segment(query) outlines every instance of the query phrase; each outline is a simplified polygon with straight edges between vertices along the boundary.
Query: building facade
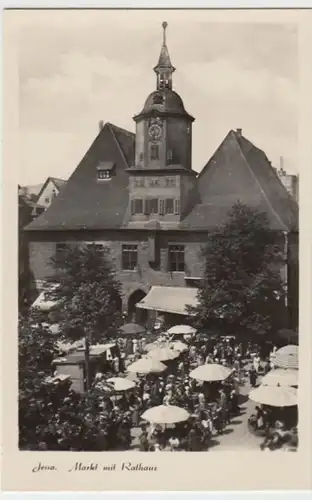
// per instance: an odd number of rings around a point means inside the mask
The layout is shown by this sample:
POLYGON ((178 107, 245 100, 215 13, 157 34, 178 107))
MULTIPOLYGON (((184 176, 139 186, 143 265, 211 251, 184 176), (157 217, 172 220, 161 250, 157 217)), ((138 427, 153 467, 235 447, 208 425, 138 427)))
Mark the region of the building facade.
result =
POLYGON ((60 192, 64 187, 66 185, 66 181, 62 179, 52 177, 48 177, 47 179, 38 193, 36 202, 39 207, 43 207, 46 210, 50 206, 54 199, 60 192))
MULTIPOLYGON (((290 197, 264 153, 244 137, 241 129, 230 130, 214 154, 198 175, 192 167, 192 124, 194 119, 186 110, 182 99, 173 88, 173 76, 175 69, 171 62, 166 41, 166 23, 163 23, 163 39, 159 60, 154 69, 156 77, 156 88, 147 98, 140 112, 134 115, 135 134, 108 123, 102 123, 98 135, 63 189, 48 209, 27 227, 30 265, 38 284, 55 275, 50 259, 71 243, 94 243, 109 247, 112 260, 123 289, 122 309, 132 315, 138 302, 145 301, 147 309, 155 309, 148 297, 154 286, 153 298, 158 292, 157 306, 160 311, 160 299, 169 312, 185 314, 185 304, 178 305, 173 295, 174 287, 183 287, 191 290, 203 275, 203 263, 200 258, 201 246, 206 243, 208 233, 225 222, 229 211, 235 202, 239 201, 268 214, 272 230, 288 244, 292 240, 288 235, 297 234, 298 224, 297 204, 290 197)), ((287 247, 285 254, 285 277, 289 264, 287 247)), ((293 247, 292 255, 297 254, 293 247)))
POLYGON ((298 204, 299 202, 299 176, 294 174, 287 174, 282 165, 277 171, 277 174, 282 183, 287 191, 298 204))

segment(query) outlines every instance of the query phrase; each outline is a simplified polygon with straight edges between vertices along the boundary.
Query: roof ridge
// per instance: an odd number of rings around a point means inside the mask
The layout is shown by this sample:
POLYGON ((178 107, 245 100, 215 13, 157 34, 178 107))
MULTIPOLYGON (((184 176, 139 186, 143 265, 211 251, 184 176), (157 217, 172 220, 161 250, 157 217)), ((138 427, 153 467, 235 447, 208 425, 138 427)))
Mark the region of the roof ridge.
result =
POLYGON ((202 169, 198 174, 197 178, 199 179, 204 172, 209 168, 211 162, 215 156, 218 151, 219 151, 226 140, 231 133, 232 132, 234 132, 231 128, 229 132, 228 132, 223 140, 216 149, 207 162, 202 169))
MULTIPOLYGON (((116 127, 112 124, 108 122, 107 121, 107 125, 110 131, 115 142, 120 153, 127 168, 130 168, 130 166, 128 162, 125 154, 117 138, 115 133, 114 128, 119 128, 117 127, 116 127)), ((122 130, 121 128, 120 130, 122 130)))
POLYGON ((135 133, 128 130, 124 128, 118 126, 110 122, 106 122, 106 125, 123 133, 126 133, 131 135, 135 137, 135 133))
POLYGON ((50 179, 64 182, 68 182, 66 180, 58 177, 51 176, 50 178, 49 176, 50 179))
MULTIPOLYGON (((259 182, 258 178, 250 166, 250 165, 240 145, 235 132, 236 131, 232 130, 230 132, 235 141, 235 142, 244 161, 248 169, 248 170, 256 182, 258 186, 263 197, 272 213, 276 218, 284 229, 287 230, 289 229, 287 227, 280 217, 273 207, 267 195, 262 187, 261 183, 259 182)), ((251 142, 246 139, 254 148, 255 146, 251 142)))

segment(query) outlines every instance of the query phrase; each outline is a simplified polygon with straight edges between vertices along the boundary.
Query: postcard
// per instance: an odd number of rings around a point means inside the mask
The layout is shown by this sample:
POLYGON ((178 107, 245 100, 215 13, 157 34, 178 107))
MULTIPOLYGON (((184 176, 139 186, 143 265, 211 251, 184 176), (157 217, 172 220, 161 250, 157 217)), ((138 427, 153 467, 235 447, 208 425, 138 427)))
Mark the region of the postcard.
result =
POLYGON ((3 276, 3 488, 8 491, 164 491, 303 490, 311 488, 311 217, 311 72, 312 15, 310 10, 231 10, 13 9, 4 11, 4 63, 3 276))

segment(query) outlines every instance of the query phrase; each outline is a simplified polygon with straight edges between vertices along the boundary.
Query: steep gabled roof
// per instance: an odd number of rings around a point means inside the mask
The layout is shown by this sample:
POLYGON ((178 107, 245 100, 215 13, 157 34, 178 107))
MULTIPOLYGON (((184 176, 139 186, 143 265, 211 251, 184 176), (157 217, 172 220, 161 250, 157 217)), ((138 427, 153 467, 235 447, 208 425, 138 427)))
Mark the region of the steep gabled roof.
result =
POLYGON ((45 190, 49 183, 52 182, 59 192, 61 188, 65 185, 67 181, 65 180, 53 177, 48 177, 42 186, 40 190, 37 195, 37 199, 38 201, 42 194, 45 190))
POLYGON ((134 162, 134 144, 135 138, 134 134, 108 123, 106 123, 73 173, 60 193, 46 211, 26 227, 28 231, 65 229, 70 230, 87 228, 92 229, 112 228, 121 226, 128 204, 128 175, 126 171, 134 162), (100 162, 115 162, 114 174, 109 181, 97 181, 97 167, 100 162))
POLYGON ((66 185, 67 181, 63 179, 52 177, 50 177, 50 178, 54 184, 58 189, 59 190, 60 190, 66 185))
POLYGON ((259 149, 239 133, 231 130, 199 175, 198 180, 198 188, 201 202, 194 207, 181 223, 181 228, 198 229, 209 229, 223 224, 226 220, 228 212, 235 202, 239 201, 245 204, 267 213, 272 229, 287 231, 298 229, 298 205, 291 197, 280 180, 264 152, 259 149))

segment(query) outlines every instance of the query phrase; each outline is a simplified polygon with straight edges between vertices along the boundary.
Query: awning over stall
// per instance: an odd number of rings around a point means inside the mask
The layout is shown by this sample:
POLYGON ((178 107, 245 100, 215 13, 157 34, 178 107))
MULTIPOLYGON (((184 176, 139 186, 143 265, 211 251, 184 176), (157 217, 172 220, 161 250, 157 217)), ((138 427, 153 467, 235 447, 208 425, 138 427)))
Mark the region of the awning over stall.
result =
POLYGON ((143 309, 153 310, 161 312, 166 312, 175 314, 188 315, 187 306, 195 307, 198 305, 197 294, 198 288, 179 287, 152 286, 151 290, 148 293, 141 301, 136 304, 136 307, 143 309))
POLYGON ((58 305, 58 302, 47 298, 46 293, 48 290, 51 291, 55 290, 58 286, 59 285, 50 285, 46 290, 42 291, 33 303, 31 307, 36 308, 42 311, 49 311, 51 310, 58 305))

